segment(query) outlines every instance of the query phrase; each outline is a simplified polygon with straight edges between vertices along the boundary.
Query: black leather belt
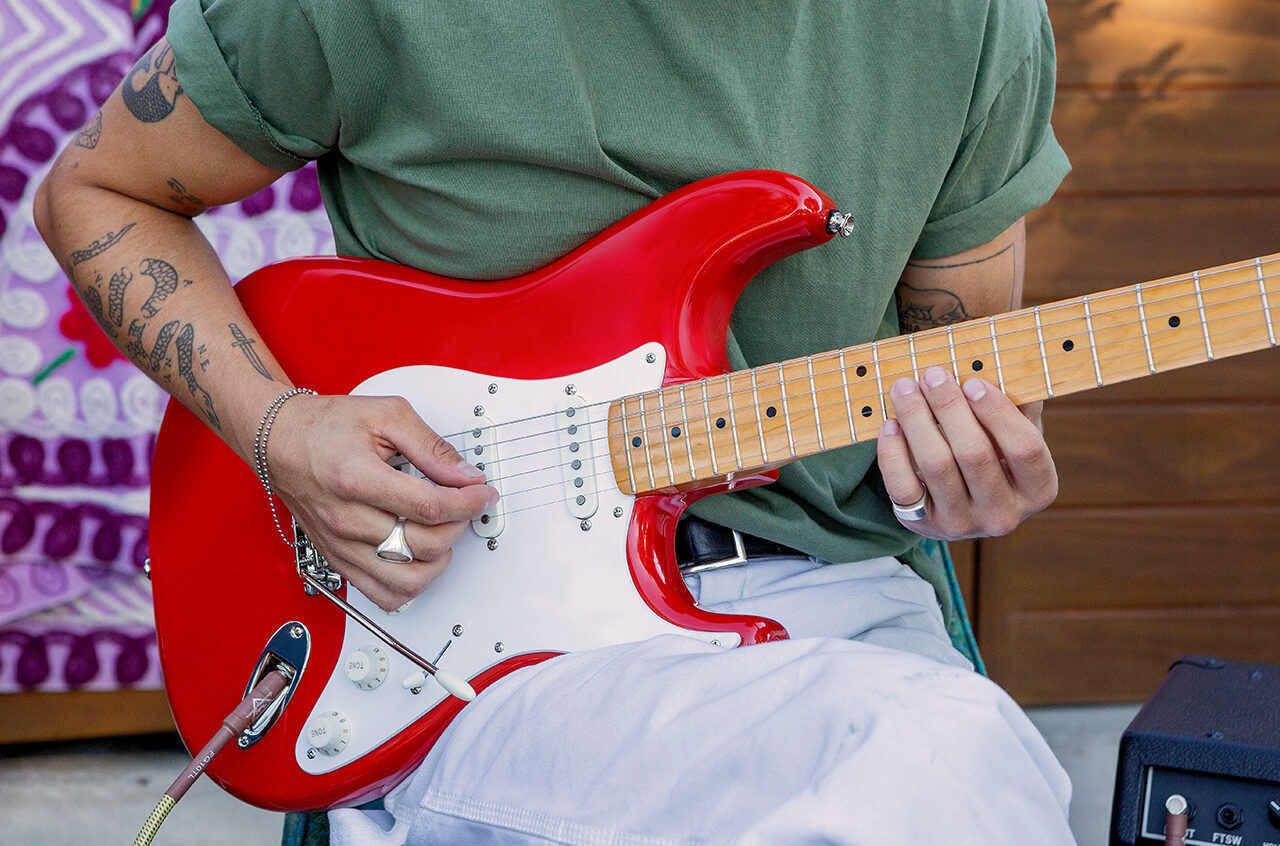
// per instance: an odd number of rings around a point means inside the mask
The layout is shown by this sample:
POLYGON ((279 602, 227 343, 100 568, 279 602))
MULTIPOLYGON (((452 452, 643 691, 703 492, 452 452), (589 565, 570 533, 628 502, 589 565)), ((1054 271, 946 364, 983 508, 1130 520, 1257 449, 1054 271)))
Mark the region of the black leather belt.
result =
POLYGON ((675 540, 676 555, 682 575, 742 565, 756 559, 787 557, 806 557, 806 553, 781 544, 705 521, 687 514, 678 524, 675 540))

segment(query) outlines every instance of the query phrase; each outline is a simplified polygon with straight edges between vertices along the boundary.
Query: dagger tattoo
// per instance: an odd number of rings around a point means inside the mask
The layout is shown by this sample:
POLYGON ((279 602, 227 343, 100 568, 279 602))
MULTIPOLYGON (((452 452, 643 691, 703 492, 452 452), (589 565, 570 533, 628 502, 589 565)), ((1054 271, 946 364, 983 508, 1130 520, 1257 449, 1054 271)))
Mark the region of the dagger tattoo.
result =
POLYGON ((257 340, 247 337, 236 323, 230 323, 229 328, 235 340, 232 346, 241 350, 252 365, 261 375, 269 380, 274 381, 268 370, 258 354, 253 347, 257 340))

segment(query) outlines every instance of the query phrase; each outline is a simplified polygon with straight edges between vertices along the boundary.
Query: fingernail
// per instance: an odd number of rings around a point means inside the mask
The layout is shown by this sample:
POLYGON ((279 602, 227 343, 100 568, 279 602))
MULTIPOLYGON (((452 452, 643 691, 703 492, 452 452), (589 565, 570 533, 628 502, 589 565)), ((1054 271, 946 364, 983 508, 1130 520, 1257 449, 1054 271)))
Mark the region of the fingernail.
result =
POLYGON ((408 609, 414 600, 410 599, 395 610, 386 613, 391 616, 396 616, 402 613, 408 609))
POLYGON ((981 399, 986 395, 988 388, 986 384, 982 379, 972 378, 964 382, 962 389, 966 396, 972 401, 977 401, 981 399))
POLYGON ((488 511, 495 507, 499 499, 499 494, 496 490, 492 490, 486 500, 485 510, 488 511))
POLYGON ((476 481, 483 480, 486 476, 485 471, 480 469, 464 460, 458 463, 458 469, 463 476, 476 481))
POLYGON ((909 378, 903 378, 896 381, 891 388, 891 393, 895 396, 906 396, 917 392, 918 386, 914 380, 909 378))
POLYGON ((936 388, 944 384, 948 379, 948 373, 940 367, 933 366, 927 369, 924 373, 923 377, 926 384, 931 387, 936 388))
POLYGON ((885 421, 881 428, 880 436, 896 436, 902 433, 901 427, 896 419, 890 418, 885 421))

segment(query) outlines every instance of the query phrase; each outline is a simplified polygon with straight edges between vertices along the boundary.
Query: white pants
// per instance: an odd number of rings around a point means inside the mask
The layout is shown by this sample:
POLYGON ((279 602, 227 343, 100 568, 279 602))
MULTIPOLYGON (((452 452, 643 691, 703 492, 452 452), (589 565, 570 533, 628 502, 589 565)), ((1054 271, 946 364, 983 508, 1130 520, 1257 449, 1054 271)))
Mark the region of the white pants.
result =
POLYGON ((892 559, 822 566, 808 559, 782 559, 704 575, 690 582, 702 605, 718 610, 768 614, 788 626, 792 640, 729 651, 676 635, 559 657, 503 678, 464 709, 418 770, 387 798, 387 812, 333 811, 328 815, 335 844, 576 844, 602 846, 741 843, 746 844, 1074 844, 1067 823, 1069 780, 1017 704, 951 649, 931 587, 892 559))

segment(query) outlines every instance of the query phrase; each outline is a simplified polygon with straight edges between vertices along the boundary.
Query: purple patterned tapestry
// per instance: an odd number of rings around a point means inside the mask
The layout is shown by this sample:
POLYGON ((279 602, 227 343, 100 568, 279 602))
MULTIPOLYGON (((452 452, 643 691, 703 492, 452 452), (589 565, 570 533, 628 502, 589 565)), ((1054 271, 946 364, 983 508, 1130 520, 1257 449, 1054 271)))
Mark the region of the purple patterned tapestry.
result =
MULTIPOLYGON (((0 692, 160 686, 149 590, 142 569, 146 556, 150 460, 165 401, 165 394, 116 352, 91 319, 35 230, 31 214, 33 194, 61 147, 90 120, 133 63, 162 32, 167 2, 150 3, 134 24, 127 0, 6 0, 0 4, 0 692)), ((313 165, 234 206, 213 210, 196 220, 235 280, 278 258, 333 252, 333 236, 322 209, 313 165)))

